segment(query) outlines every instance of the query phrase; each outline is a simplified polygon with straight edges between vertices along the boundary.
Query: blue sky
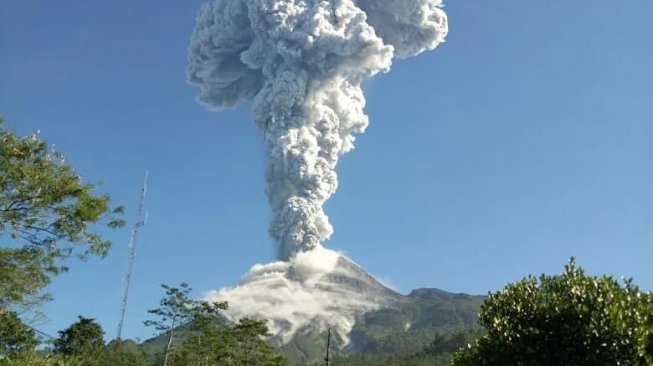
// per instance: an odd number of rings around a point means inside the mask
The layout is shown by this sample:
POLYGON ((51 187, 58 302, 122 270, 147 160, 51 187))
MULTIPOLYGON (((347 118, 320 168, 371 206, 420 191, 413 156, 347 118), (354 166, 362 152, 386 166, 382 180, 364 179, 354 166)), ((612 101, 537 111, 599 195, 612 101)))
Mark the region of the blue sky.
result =
MULTIPOLYGON (((371 123, 367 133, 358 137, 357 148, 341 160, 339 190, 326 207, 336 233, 326 246, 342 252, 402 293, 421 287, 436 287, 454 292, 487 293, 532 273, 558 273, 571 255, 591 273, 631 277, 646 290, 653 290, 653 128, 653 2, 645 0, 622 2, 592 0, 541 2, 452 0, 446 4, 451 29, 446 43, 430 54, 395 62, 392 72, 369 81, 365 86, 371 123)), ((197 90, 185 82, 186 51, 200 1, 83 1, 7 0, 0 7, 0 111, 7 127, 23 134, 40 128, 42 138, 55 145, 88 181, 104 181, 99 190, 127 207, 128 227, 106 234, 115 244, 108 258, 71 263, 71 272, 55 279, 50 289, 56 299, 43 307, 51 319, 37 326, 51 335, 71 324, 79 314, 99 319, 109 338, 114 337, 120 310, 121 282, 143 174, 149 168, 148 222, 141 234, 123 337, 147 338, 152 332, 141 325, 162 294, 158 284, 191 283, 197 296, 207 290, 234 285, 252 264, 274 260, 274 247, 266 232, 270 215, 264 191, 265 154, 261 137, 249 117, 248 105, 220 113, 205 112, 194 100, 197 90)))

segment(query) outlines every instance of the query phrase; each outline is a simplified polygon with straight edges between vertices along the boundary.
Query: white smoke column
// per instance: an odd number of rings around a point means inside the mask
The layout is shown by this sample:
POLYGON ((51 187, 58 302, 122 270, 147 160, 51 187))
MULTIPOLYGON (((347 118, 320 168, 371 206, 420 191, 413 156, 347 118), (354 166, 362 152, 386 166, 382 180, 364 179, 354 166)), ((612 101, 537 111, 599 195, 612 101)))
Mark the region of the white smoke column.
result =
POLYGON ((267 175, 267 192, 273 215, 270 233, 277 243, 279 258, 286 260, 301 252, 315 249, 332 234, 333 230, 323 210, 323 204, 337 189, 337 178, 335 169, 339 156, 353 149, 354 133, 363 133, 369 122, 363 111, 365 103, 360 82, 376 73, 389 70, 393 56, 408 57, 436 47, 445 37, 448 29, 446 15, 441 9, 441 0, 217 0, 201 7, 191 43, 187 73, 189 82, 198 85, 201 90, 198 101, 214 110, 233 107, 243 101, 253 101, 253 117, 264 135, 270 159, 267 175))

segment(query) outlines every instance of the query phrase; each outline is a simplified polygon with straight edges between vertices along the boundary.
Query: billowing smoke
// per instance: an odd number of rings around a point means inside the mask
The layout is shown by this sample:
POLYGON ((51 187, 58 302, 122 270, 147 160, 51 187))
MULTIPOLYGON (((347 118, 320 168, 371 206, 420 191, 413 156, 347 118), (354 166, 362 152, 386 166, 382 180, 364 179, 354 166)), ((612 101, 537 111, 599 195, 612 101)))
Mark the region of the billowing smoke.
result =
POLYGON ((288 342, 295 334, 315 330, 325 330, 330 326, 338 337, 339 345, 348 344, 348 335, 359 315, 382 306, 388 306, 398 301, 399 295, 383 286, 357 266, 337 252, 318 246, 313 250, 299 253, 293 257, 291 261, 280 261, 263 265, 257 264, 246 274, 238 286, 209 292, 206 297, 208 300, 227 301, 231 304, 228 315, 235 319, 250 316, 265 319, 271 332, 281 344, 288 342))
POLYGON ((300 253, 316 249, 333 231, 322 205, 337 189, 336 165, 340 156, 354 148, 355 133, 363 133, 369 123, 364 111, 365 101, 361 88, 363 80, 379 72, 388 71, 393 57, 409 57, 434 48, 445 38, 448 29, 446 16, 441 7, 441 0, 217 0, 201 7, 191 43, 187 74, 190 82, 200 87, 199 102, 214 110, 233 107, 242 102, 252 101, 253 118, 263 133, 270 159, 267 175, 267 192, 273 215, 270 233, 278 245, 279 259, 288 260, 300 253))

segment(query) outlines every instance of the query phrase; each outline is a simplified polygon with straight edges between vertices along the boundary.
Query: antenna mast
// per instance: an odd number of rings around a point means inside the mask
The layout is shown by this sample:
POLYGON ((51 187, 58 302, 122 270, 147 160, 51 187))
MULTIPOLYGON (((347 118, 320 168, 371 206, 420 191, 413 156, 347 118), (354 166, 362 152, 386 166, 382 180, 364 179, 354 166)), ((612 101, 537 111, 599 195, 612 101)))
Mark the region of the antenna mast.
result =
POLYGON ((329 355, 330 344, 331 336, 331 329, 329 326, 328 331, 327 339, 326 352, 326 357, 324 358, 326 366, 330 366, 330 360, 331 362, 329 355))
POLYGON ((120 342, 122 332, 123 324, 127 303, 134 261, 136 256, 136 251, 139 229, 145 225, 147 218, 147 214, 144 215, 145 197, 146 199, 148 173, 146 170, 137 213, 137 220, 133 229, 129 245, 130 253, 123 281, 122 298, 122 303, 119 323, 118 324, 117 335, 116 339, 120 342))

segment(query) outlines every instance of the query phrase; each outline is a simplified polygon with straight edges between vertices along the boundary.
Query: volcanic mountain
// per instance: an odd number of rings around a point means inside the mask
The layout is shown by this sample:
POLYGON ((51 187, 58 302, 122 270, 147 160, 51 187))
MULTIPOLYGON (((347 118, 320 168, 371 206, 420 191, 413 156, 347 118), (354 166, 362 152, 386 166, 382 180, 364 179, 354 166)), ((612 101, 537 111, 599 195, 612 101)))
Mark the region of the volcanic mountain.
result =
POLYGON ((357 320, 365 313, 384 307, 396 307, 403 300, 401 295, 385 286, 346 257, 334 251, 319 247, 314 250, 299 253, 289 261, 282 261, 253 266, 237 286, 210 292, 206 298, 210 300, 228 301, 231 305, 227 315, 235 319, 246 316, 267 319, 271 331, 280 344, 285 344, 298 333, 302 334, 310 330, 323 331, 330 327, 342 344, 347 344, 349 340, 348 335, 357 320))
MULTIPOLYGON (((207 298, 211 300, 227 300, 230 304, 228 316, 234 319, 246 316, 267 319, 270 330, 274 335, 270 341, 281 348, 291 359, 311 362, 322 354, 325 333, 329 327, 332 331, 334 348, 342 353, 361 352, 378 347, 377 343, 384 338, 401 334, 407 337, 430 338, 435 330, 452 331, 476 327, 477 312, 484 297, 450 293, 436 289, 417 289, 407 295, 403 295, 387 287, 348 258, 336 252, 321 247, 310 252, 300 253, 290 261, 284 261, 261 265, 255 265, 237 286, 208 293, 207 298)), ((391 347, 386 340, 383 347, 391 347)), ((421 345, 420 341, 415 341, 416 347, 421 345)))
MULTIPOLYGON (((336 252, 322 248, 313 251, 299 254, 292 260, 253 266, 237 286, 210 292, 205 297, 210 300, 228 300, 230 307, 226 317, 234 320, 246 316, 267 320, 272 336, 269 341, 284 353, 292 365, 307 365, 320 360, 324 357, 326 333, 329 327, 332 331, 332 355, 368 352, 394 354, 418 352, 432 340, 435 332, 453 332, 477 327, 477 314, 484 297, 464 294, 456 294, 436 289, 418 289, 403 295, 387 287, 348 258, 336 252)), ((164 335, 144 342, 149 354, 153 354, 163 349, 166 341, 164 335)))

